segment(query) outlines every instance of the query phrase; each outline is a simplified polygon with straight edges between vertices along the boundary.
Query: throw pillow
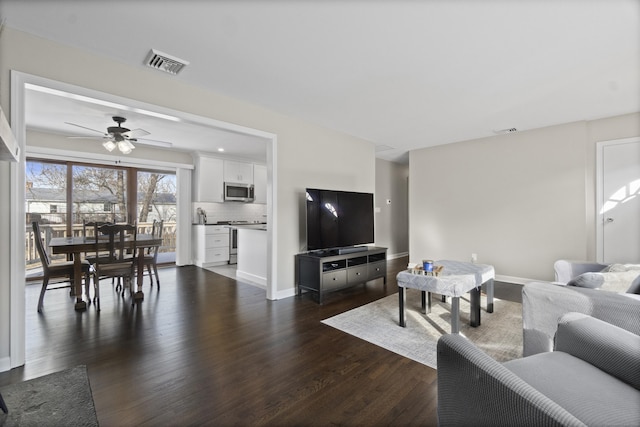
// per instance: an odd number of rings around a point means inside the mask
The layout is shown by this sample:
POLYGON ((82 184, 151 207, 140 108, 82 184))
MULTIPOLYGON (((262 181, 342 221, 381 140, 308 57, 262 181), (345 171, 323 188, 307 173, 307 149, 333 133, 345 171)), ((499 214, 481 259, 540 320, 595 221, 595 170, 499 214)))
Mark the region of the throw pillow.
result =
POLYGON ((572 286, 590 288, 600 288, 604 282, 604 278, 602 273, 598 273, 588 272, 589 273, 584 273, 574 278, 567 283, 567 286, 572 286))
POLYGON ((626 270, 628 271, 608 272, 584 273, 571 280, 567 285, 590 288, 596 288, 602 290, 613 292, 619 292, 640 291, 640 272, 636 270, 626 270))

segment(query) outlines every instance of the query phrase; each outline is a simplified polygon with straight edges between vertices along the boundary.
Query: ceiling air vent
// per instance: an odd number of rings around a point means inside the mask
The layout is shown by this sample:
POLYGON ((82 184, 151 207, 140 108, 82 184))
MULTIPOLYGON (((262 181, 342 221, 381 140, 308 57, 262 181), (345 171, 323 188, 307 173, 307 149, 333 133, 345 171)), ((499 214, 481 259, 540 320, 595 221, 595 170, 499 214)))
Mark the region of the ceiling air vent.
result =
POLYGON ((145 62, 147 66, 175 75, 179 73, 186 65, 189 65, 189 62, 153 49, 152 48, 145 62))

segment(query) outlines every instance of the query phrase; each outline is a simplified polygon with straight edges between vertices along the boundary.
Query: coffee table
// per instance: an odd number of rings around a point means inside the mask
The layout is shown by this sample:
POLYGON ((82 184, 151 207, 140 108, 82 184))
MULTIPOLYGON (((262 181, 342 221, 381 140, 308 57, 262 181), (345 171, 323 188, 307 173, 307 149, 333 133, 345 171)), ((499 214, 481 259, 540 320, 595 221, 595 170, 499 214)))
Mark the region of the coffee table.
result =
POLYGON ((405 288, 410 288, 422 291, 422 308, 425 312, 426 299, 424 294, 428 294, 428 306, 427 313, 431 312, 431 292, 438 293, 444 297, 448 296, 452 297, 451 306, 451 333, 459 333, 459 298, 469 291, 471 308, 470 317, 470 326, 475 327, 480 326, 480 293, 481 285, 486 283, 487 307, 487 313, 493 313, 494 283, 495 271, 492 265, 448 260, 435 261, 435 265, 442 265, 443 269, 439 275, 435 276, 414 274, 407 270, 398 273, 397 278, 399 292, 399 323, 400 327, 406 327, 406 295, 405 288))

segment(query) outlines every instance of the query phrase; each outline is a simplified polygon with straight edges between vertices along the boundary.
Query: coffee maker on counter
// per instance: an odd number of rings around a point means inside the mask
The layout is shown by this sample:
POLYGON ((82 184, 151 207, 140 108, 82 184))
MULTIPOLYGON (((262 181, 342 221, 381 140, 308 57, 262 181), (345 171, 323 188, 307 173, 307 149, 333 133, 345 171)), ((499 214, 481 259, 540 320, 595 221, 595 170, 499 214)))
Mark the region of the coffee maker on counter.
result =
POLYGON ((196 213, 197 211, 198 224, 206 224, 207 222, 206 212, 202 209, 203 208, 198 207, 196 213))

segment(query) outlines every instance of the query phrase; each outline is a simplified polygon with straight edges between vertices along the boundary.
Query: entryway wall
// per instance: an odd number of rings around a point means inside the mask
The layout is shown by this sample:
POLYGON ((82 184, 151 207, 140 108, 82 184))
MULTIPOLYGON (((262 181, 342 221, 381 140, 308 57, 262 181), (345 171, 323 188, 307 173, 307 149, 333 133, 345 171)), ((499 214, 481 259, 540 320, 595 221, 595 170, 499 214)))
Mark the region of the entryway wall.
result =
POLYGON ((409 169, 407 165, 397 163, 376 158, 376 184, 374 200, 375 206, 375 245, 388 248, 387 257, 391 259, 406 256, 409 248, 408 203, 408 183, 409 169))

